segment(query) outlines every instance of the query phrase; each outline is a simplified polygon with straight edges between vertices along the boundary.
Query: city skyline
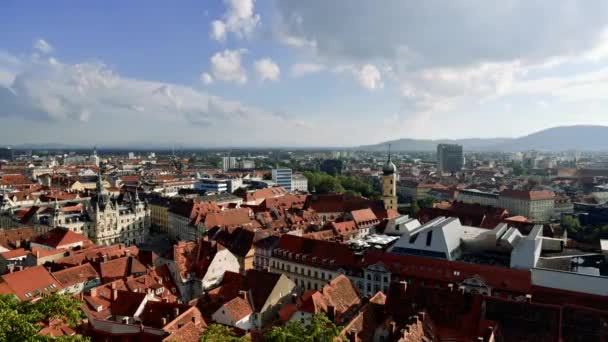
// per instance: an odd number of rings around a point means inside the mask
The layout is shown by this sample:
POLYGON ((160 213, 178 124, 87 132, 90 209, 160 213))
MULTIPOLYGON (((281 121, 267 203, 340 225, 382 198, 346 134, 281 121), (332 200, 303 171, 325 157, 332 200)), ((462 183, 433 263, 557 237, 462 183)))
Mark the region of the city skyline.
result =
POLYGON ((382 8, 359 0, 346 5, 321 2, 229 0, 206 2, 186 2, 178 8, 156 2, 144 7, 114 2, 87 5, 59 2, 32 5, 11 1, 0 4, 0 145, 59 143, 79 146, 145 144, 197 146, 356 146, 403 138, 457 139, 462 138, 519 137, 553 126, 580 124, 608 125, 608 117, 601 111, 608 104, 603 95, 608 85, 605 63, 608 58, 608 4, 597 2, 514 2, 488 5, 463 2, 387 2, 382 8))

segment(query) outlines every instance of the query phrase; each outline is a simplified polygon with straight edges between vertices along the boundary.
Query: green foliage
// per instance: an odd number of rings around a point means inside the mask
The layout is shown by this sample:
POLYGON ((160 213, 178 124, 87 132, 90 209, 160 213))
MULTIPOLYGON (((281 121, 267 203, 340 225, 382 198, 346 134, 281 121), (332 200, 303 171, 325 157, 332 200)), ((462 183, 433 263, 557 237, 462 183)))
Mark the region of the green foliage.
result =
POLYGON ((284 326, 276 326, 274 327, 264 335, 264 340, 272 342, 303 342, 332 341, 339 336, 341 329, 332 322, 323 314, 318 314, 313 316, 310 325, 305 326, 298 321, 291 321, 284 326))
POLYGON ((411 203, 410 210, 410 216, 412 217, 416 217, 420 209, 420 207, 418 203, 418 201, 414 201, 411 203))
POLYGON ((432 208, 433 204, 438 201, 435 197, 429 196, 423 198, 418 200, 417 203, 420 208, 432 208))
POLYGON ((565 216, 563 219, 562 226, 565 228, 569 235, 572 235, 577 236, 580 234, 581 230, 581 226, 580 222, 577 217, 569 216, 565 216))
POLYGON ((319 194, 336 193, 344 193, 363 196, 369 198, 378 198, 378 193, 374 191, 372 185, 356 177, 350 176, 334 176, 321 172, 311 172, 307 171, 302 174, 307 178, 309 191, 314 191, 319 194))
POLYGON ((200 339, 201 342, 244 342, 249 340, 244 337, 237 337, 233 329, 227 326, 219 324, 210 324, 205 330, 203 334, 200 339))
POLYGON ((57 338, 37 335, 40 329, 39 322, 47 322, 55 318, 63 319, 66 323, 72 327, 76 327, 85 316, 80 307, 80 303, 75 299, 66 295, 53 294, 45 297, 35 303, 20 301, 13 295, 0 295, 0 341, 65 341, 67 342, 88 341, 88 338, 80 335, 57 338))

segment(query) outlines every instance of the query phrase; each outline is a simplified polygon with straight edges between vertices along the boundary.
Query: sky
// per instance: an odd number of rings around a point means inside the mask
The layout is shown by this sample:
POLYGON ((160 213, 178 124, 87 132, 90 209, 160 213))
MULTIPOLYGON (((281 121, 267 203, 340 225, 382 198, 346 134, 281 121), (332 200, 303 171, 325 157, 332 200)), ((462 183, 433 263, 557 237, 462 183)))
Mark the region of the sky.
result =
POLYGON ((0 145, 56 143, 87 146, 174 145, 197 147, 244 146, 356 146, 403 138, 427 138, 516 137, 554 126, 582 124, 608 125, 608 0, 509 0, 497 1, 451 0, 386 0, 382 1, 350 0, 284 0, 84 1, 28 1, 0 0, 0 145))

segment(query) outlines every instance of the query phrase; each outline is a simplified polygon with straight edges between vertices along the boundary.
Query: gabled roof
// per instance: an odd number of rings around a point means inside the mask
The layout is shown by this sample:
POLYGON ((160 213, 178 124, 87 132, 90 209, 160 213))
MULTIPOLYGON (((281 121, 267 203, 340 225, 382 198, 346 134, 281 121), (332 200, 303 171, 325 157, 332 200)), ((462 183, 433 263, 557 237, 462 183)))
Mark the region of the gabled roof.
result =
POLYGON ((6 260, 10 260, 10 259, 23 257, 28 256, 29 252, 22 248, 18 248, 20 249, 11 250, 1 253, 0 252, 0 257, 1 257, 6 260))
POLYGON ((182 279, 186 279, 190 273, 202 278, 211 262, 214 256, 217 251, 217 247, 210 242, 201 239, 197 241, 180 241, 178 244, 174 245, 173 258, 182 279))
POLYGON ((100 264, 100 271, 101 275, 104 280, 109 280, 126 277, 133 274, 142 273, 146 273, 146 267, 142 264, 135 257, 129 256, 123 257, 107 261, 100 264))
POLYGON ((340 275, 334 279, 327 285, 323 287, 322 292, 328 304, 334 306, 337 316, 345 313, 350 309, 360 304, 361 304, 361 299, 353 283, 345 275, 340 275))
POLYGON ((53 293, 63 288, 59 282, 49 273, 47 269, 42 266, 34 266, 17 272, 6 274, 1 276, 2 282, 7 284, 0 289, 5 294, 13 294, 22 300, 30 300, 40 296, 44 293, 53 293))
POLYGON ((352 214, 353 219, 357 224, 373 222, 379 220, 371 209, 360 209, 358 210, 351 211, 351 216, 352 214))
POLYGON ((251 307, 247 301, 242 298, 237 296, 223 305, 223 309, 224 309, 227 315, 228 315, 236 322, 249 315, 253 312, 251 307))
POLYGON ((90 263, 87 263, 82 265, 55 272, 52 273, 53 277, 59 281, 63 287, 67 287, 71 286, 75 284, 83 283, 100 277, 98 273, 90 263))
POLYGON ((347 245, 320 240, 316 240, 300 237, 293 235, 285 234, 280 237, 278 246, 275 250, 274 254, 280 257, 283 250, 287 253, 291 252, 294 256, 297 255, 306 256, 306 260, 301 260, 302 263, 317 263, 326 262, 327 267, 335 268, 343 266, 351 266, 356 264, 355 254, 347 245))
POLYGON ((238 228, 231 232, 226 229, 220 229, 210 238, 216 241, 230 250, 230 252, 240 257, 245 257, 250 250, 254 241, 255 233, 246 229, 238 228))
POLYGON ((260 312, 282 275, 264 271, 254 270, 248 270, 245 276, 242 290, 248 291, 248 297, 253 306, 252 309, 257 312, 260 312))
POLYGON ((54 248, 61 248, 68 245, 81 242, 84 244, 92 244, 92 242, 83 235, 73 232, 66 228, 55 228, 46 233, 35 238, 33 242, 54 248))
POLYGON ((358 230, 358 229, 357 225, 355 221, 345 221, 343 222, 332 222, 331 225, 332 227, 336 232, 337 233, 341 235, 345 235, 356 234, 358 230))

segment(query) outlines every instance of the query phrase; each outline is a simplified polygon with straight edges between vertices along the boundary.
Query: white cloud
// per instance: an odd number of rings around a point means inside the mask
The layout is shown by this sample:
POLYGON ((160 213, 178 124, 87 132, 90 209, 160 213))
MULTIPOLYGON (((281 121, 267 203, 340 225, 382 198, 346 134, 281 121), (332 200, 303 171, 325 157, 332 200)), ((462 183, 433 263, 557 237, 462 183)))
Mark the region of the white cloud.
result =
POLYGON ((317 73, 325 69, 325 66, 321 64, 313 63, 298 63, 291 66, 291 75, 294 77, 300 77, 308 74, 317 73))
POLYGON ((214 78, 221 81, 234 82, 241 84, 247 83, 247 74, 241 63, 241 56, 247 51, 243 49, 237 50, 230 50, 226 49, 213 55, 210 60, 211 64, 211 72, 214 78))
POLYGON ((254 68, 257 74, 260 81, 268 80, 273 81, 278 81, 280 76, 280 68, 275 62, 268 58, 264 58, 266 59, 261 59, 254 62, 254 68))
POLYGON ((215 40, 220 41, 225 41, 227 32, 226 31, 226 27, 224 23, 220 20, 214 20, 211 24, 211 28, 210 37, 215 40))
POLYGON ((53 52, 54 48, 47 42, 43 39, 40 38, 35 41, 33 46, 34 46, 35 49, 44 54, 48 54, 53 52))
POLYGON ((367 64, 360 68, 362 69, 356 71, 355 74, 356 79, 359 85, 369 90, 373 90, 384 87, 381 79, 381 75, 377 67, 371 64, 367 64))
POLYGON ((254 0, 223 0, 227 8, 221 20, 216 20, 212 22, 211 27, 210 38, 223 42, 226 38, 228 33, 232 33, 238 38, 249 38, 253 34, 255 30, 261 23, 261 18, 259 14, 255 13, 255 5, 254 0))
POLYGON ((302 123, 284 114, 279 114, 246 106, 238 102, 225 99, 187 86, 122 77, 104 64, 93 62, 74 64, 65 64, 58 60, 52 64, 45 60, 24 60, 21 65, 21 69, 9 86, 0 86, 0 117, 13 117, 25 120, 59 122, 103 120, 106 115, 117 115, 122 118, 137 118, 143 122, 150 123, 159 122, 204 125, 224 125, 224 127, 240 127, 245 121, 254 122, 287 131, 291 128, 303 128, 302 123))
MULTIPOLYGON (((350 72, 360 85, 371 90, 387 85, 399 87, 402 98, 402 113, 419 118, 418 122, 431 122, 429 118, 434 112, 451 110, 462 103, 481 103, 512 93, 536 69, 549 73, 567 64, 578 64, 602 61, 608 58, 608 2, 562 2, 515 0, 496 3, 456 0, 447 2, 438 0, 419 1, 387 0, 380 7, 373 2, 362 0, 342 2, 283 0, 276 2, 279 20, 277 26, 273 28, 278 40, 292 47, 305 50, 337 73, 350 72)), ((585 93, 582 88, 575 91, 580 97, 585 93)))
POLYGON ((201 74, 201 80, 204 84, 208 85, 213 83, 213 77, 208 73, 205 72, 201 74))

